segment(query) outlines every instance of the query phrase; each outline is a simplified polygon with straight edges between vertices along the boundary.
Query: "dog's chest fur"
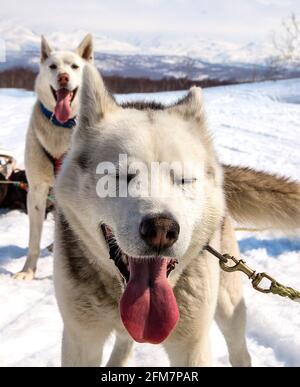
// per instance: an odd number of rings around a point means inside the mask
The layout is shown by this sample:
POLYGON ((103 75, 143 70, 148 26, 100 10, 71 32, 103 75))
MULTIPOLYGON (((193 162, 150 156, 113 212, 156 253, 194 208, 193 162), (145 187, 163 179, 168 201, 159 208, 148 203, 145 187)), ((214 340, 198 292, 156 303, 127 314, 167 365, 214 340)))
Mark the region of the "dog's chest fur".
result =
POLYGON ((32 120, 32 126, 34 129, 35 134, 42 147, 54 158, 61 158, 65 154, 66 154, 69 148, 72 134, 72 129, 60 127, 54 125, 42 114, 38 101, 34 108, 32 120))
POLYGON ((67 281, 70 281, 76 292, 71 296, 75 301, 78 317, 84 312, 86 320, 105 319, 107 317, 103 311, 109 312, 109 317, 113 313, 118 319, 118 305, 122 292, 122 287, 120 281, 115 277, 110 275, 102 270, 92 257, 89 257, 89 253, 83 242, 77 236, 63 214, 59 210, 56 219, 56 226, 59 230, 57 243, 59 243, 62 253, 60 257, 63 261, 64 270, 67 281))

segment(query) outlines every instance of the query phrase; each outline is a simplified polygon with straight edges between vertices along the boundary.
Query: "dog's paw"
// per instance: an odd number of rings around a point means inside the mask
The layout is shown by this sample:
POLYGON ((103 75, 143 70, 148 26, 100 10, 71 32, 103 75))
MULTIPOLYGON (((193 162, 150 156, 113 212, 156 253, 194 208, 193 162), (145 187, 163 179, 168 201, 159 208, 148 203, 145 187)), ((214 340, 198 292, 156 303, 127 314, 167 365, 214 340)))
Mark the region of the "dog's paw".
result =
POLYGON ((18 273, 13 276, 13 279, 18 280, 25 281, 29 281, 33 280, 35 276, 35 272, 31 269, 27 269, 29 270, 23 271, 18 273))

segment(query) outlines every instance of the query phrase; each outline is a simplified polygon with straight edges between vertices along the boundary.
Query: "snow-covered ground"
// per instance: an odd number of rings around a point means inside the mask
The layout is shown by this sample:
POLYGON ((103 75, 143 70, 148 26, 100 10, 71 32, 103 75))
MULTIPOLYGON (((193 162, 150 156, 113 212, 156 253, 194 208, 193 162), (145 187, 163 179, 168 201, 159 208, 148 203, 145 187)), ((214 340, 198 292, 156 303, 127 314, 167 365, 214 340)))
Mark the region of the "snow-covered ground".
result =
MULTIPOLYGON (((256 168, 287 175, 300 180, 300 79, 295 80, 226 87, 205 90, 206 109, 208 114, 209 122, 222 161, 242 165, 249 165, 256 168)), ((42 257, 39 262, 38 278, 32 282, 18 282, 11 279, 11 274, 21 269, 24 262, 27 250, 28 219, 26 215, 16 212, 1 212, 0 220, 0 366, 58 366, 60 357, 60 344, 62 325, 55 301, 52 280, 52 257, 45 248, 52 241, 53 229, 53 221, 50 217, 45 223, 42 257)), ((249 347, 256 366, 300 366, 300 308, 299 304, 268 295, 256 294, 245 279, 245 295, 248 307, 248 325, 247 334, 249 347)), ((238 232, 238 236, 242 253, 249 263, 260 271, 270 272, 282 282, 300 289, 300 240, 297 235, 288 237, 279 233, 269 231, 255 234, 238 232)), ((14 154, 22 166, 25 131, 34 99, 33 93, 13 90, 0 90, 0 148, 8 150, 14 154)), ((136 345, 131 366, 154 366, 169 365, 162 347, 136 345)), ((224 341, 215 325, 211 332, 215 365, 228 366, 227 352, 224 341)), ((144 99, 154 99, 168 103, 178 98, 183 93, 163 93, 154 95, 142 95, 144 99)), ((112 346, 113 338, 106 345, 104 360, 108 358, 112 346)), ((119 96, 120 99, 137 99, 139 95, 119 96)))

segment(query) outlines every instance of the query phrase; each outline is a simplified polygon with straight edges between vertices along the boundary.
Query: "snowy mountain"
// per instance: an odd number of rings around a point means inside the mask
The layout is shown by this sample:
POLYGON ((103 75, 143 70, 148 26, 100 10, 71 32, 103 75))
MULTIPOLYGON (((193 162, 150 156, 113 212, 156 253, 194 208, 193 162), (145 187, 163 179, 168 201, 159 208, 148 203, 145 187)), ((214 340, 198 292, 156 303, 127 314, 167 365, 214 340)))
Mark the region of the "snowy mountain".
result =
MULTIPOLYGON (((163 34, 139 35, 127 33, 122 35, 116 33, 106 34, 94 33, 94 40, 97 64, 105 75, 115 75, 152 78, 157 79, 164 77, 188 77, 195 80, 200 80, 208 77, 223 80, 235 79, 241 81, 258 80, 268 77, 269 69, 265 62, 272 54, 272 45, 252 42, 245 44, 231 43, 227 41, 212 41, 206 40, 195 34, 180 35, 167 33, 163 34)), ((40 35, 29 28, 21 25, 16 26, 11 22, 2 21, 0 23, 0 35, 5 42, 6 50, 6 61, 0 64, 0 70, 18 66, 36 68, 39 60, 40 35)), ((77 30, 72 33, 63 33, 57 32, 48 34, 47 37, 55 49, 72 49, 76 47, 88 31, 77 30)), ((289 76, 300 75, 300 70, 290 71, 289 76)))
MULTIPOLYGON (((299 133, 300 111, 300 78, 287 81, 282 81, 206 89, 204 93, 209 125, 213 134, 220 159, 224 162, 251 167, 285 175, 300 180, 300 144, 299 133)), ((24 263, 27 251, 28 217, 18 212, 0 212, 0 343, 0 366, 59 366, 62 325, 54 295, 52 279, 52 257, 46 248, 53 239, 53 219, 46 220, 42 245, 43 249, 37 279, 32 282, 17 282, 11 278, 11 274, 21 269, 24 263)), ((245 279, 245 296, 248 308, 248 321, 247 338, 254 365, 267 367, 274 366, 300 366, 300 323, 299 304, 274 296, 256 293, 245 279)), ((237 232, 242 254, 250 265, 260 271, 270 273, 280 281, 296 288, 300 288, 300 243, 299 234, 291 238, 271 230, 257 233, 237 232)), ((0 94, 0 149, 6 149, 17 157, 19 164, 23 165, 23 155, 25 132, 35 97, 33 93, 16 90, 1 89, 0 94)), ((136 345, 130 366, 161 366, 168 365, 168 360, 161 346, 136 345)), ((228 358, 224 340, 215 325, 211 332, 215 365, 228 366, 228 358)), ((182 92, 151 95, 134 95, 118 96, 118 100, 154 99, 161 102, 170 103, 182 96, 182 92)), ((112 336, 105 347, 104 362, 108 358, 113 342, 112 336)))
MULTIPOLYGON (((270 45, 256 44, 252 42, 245 45, 234 43, 218 41, 209 41, 205 40, 196 34, 189 34, 185 36, 178 34, 155 34, 138 36, 135 34, 126 33, 121 35, 117 33, 111 34, 99 34, 94 34, 94 43, 96 51, 108 54, 137 55, 154 55, 183 56, 195 58, 200 58, 204 61, 215 63, 230 62, 262 64, 266 58, 271 54, 272 49, 270 45)), ((38 51, 40 44, 40 35, 29 28, 21 25, 17 27, 10 22, 5 22, 0 20, 0 36, 6 41, 6 48, 8 52, 13 52, 38 51)), ((70 33, 55 32, 46 35, 54 48, 67 49, 74 47, 80 42, 87 32, 83 30, 78 29, 70 33)))

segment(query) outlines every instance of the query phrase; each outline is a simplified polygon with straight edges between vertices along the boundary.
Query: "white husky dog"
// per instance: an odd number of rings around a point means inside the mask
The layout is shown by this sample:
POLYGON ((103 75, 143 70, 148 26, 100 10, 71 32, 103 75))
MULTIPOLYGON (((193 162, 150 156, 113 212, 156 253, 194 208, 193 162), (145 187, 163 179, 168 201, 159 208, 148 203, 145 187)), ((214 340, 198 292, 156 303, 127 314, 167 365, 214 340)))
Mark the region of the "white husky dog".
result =
POLYGON ((108 93, 98 72, 88 64, 84 72, 80 121, 73 138, 71 148, 57 181, 56 192, 58 206, 56 223, 54 277, 57 299, 64 322, 62 350, 62 365, 67 366, 100 366, 103 346, 111 331, 116 331, 117 338, 108 366, 123 366, 127 364, 134 340, 141 343, 164 344, 172 366, 211 366, 209 331, 215 317, 228 343, 231 365, 236 366, 251 366, 245 338, 246 311, 239 274, 220 273, 219 262, 204 249, 208 244, 222 252, 239 255, 229 214, 239 218, 254 219, 259 223, 286 225, 300 223, 299 196, 299 185, 249 170, 220 166, 206 127, 201 88, 192 88, 187 97, 174 106, 166 107, 156 104, 137 103, 120 106, 108 93), (162 186, 169 189, 167 195, 148 195, 145 188, 150 178, 147 172, 158 163, 173 164, 172 170, 162 169, 162 186), (128 195, 119 194, 124 188, 128 190, 128 195), (183 175, 180 166, 185 169, 183 175))
POLYGON ((49 188, 53 186, 55 175, 69 147, 72 131, 75 126, 79 108, 79 98, 82 82, 82 71, 86 63, 93 61, 92 36, 87 35, 75 52, 63 51, 53 51, 44 37, 42 37, 40 70, 36 82, 37 101, 33 109, 27 134, 25 153, 25 165, 29 186, 27 204, 30 223, 29 250, 27 259, 23 270, 14 277, 18 279, 30 280, 34 277, 40 252, 40 243, 47 199, 49 188))

